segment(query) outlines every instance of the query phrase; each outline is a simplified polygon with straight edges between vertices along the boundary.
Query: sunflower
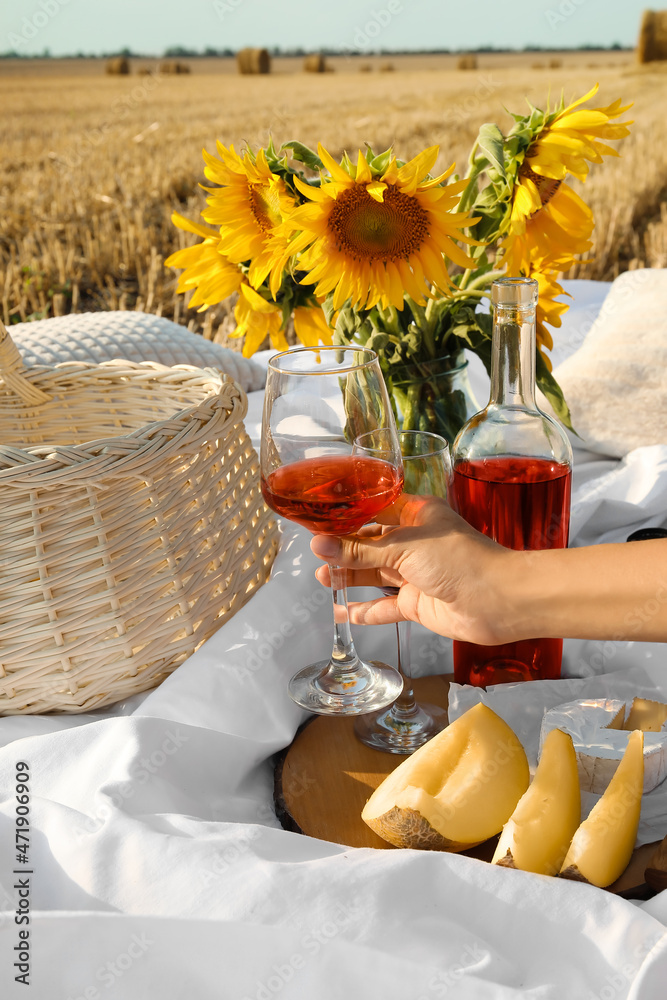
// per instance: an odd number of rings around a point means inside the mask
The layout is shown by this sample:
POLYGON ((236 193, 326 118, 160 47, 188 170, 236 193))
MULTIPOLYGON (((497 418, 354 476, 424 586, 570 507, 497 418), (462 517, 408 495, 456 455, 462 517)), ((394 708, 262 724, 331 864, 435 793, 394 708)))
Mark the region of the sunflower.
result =
POLYGON ((615 140, 628 136, 630 122, 612 123, 611 119, 616 118, 627 111, 632 105, 621 106, 621 99, 604 108, 574 110, 594 96, 600 87, 597 83, 587 94, 561 110, 548 115, 543 128, 528 150, 524 164, 524 168, 542 177, 563 180, 568 173, 585 182, 589 169, 587 161, 601 163, 604 156, 620 156, 617 150, 598 140, 602 139, 615 140))
POLYGON ((425 180, 438 155, 438 146, 431 147, 401 167, 393 157, 382 170, 374 171, 360 150, 356 170, 346 158, 349 169, 342 167, 320 144, 317 151, 330 176, 323 177, 318 188, 295 178, 295 185, 309 202, 291 213, 282 231, 297 234, 290 244, 290 253, 298 258, 297 270, 307 272, 301 283, 316 285, 315 293, 320 299, 333 292, 333 309, 339 309, 348 298, 355 307, 369 309, 379 303, 385 308, 390 304, 402 311, 405 293, 422 305, 428 292, 427 282, 445 290, 452 285, 443 256, 466 268, 474 266, 474 261, 453 241, 476 242, 460 232, 475 221, 466 213, 453 212, 465 182, 442 184, 453 171, 454 165, 439 177, 425 180))
POLYGON ((511 275, 527 274, 533 252, 544 253, 555 247, 561 250, 563 257, 571 261, 591 248, 594 219, 591 209, 566 183, 539 180, 537 185, 531 178, 520 181, 515 194, 510 224, 510 233, 501 245, 505 251, 503 261, 511 275))
POLYGON ((283 328, 283 316, 281 307, 267 300, 244 282, 240 288, 240 295, 234 310, 234 315, 237 325, 230 336, 234 338, 244 337, 243 356, 250 357, 269 336, 271 347, 278 351, 288 350, 288 345, 283 328))
POLYGON ((178 279, 176 291, 182 293, 194 288, 194 293, 188 304, 189 309, 197 307, 199 312, 203 311, 209 306, 221 302, 241 287, 243 276, 238 266, 229 262, 221 252, 219 246, 220 241, 218 232, 198 223, 194 223, 177 213, 172 213, 172 222, 180 229, 204 237, 204 242, 176 251, 166 259, 165 266, 185 269, 178 279))
POLYGON ((248 150, 240 157, 231 145, 228 149, 218 141, 217 146, 220 160, 203 150, 206 177, 221 187, 208 188, 207 209, 201 214, 208 223, 219 226, 220 249, 233 264, 249 263, 248 279, 253 288, 258 288, 270 275, 269 286, 274 299, 279 290, 287 257, 287 240, 278 231, 286 216, 295 206, 295 201, 281 177, 270 170, 263 148, 254 158, 248 150))
POLYGON ((505 251, 504 261, 510 274, 528 273, 533 252, 543 256, 555 248, 571 259, 590 249, 594 222, 592 211, 564 180, 569 173, 582 181, 586 179, 589 167, 587 161, 599 163, 605 155, 620 155, 600 139, 615 140, 629 134, 628 123, 612 123, 612 119, 624 113, 630 105, 622 107, 620 99, 605 108, 575 110, 597 92, 597 84, 590 92, 568 106, 546 115, 526 151, 525 156, 518 170, 509 226, 509 234, 502 245, 505 251))

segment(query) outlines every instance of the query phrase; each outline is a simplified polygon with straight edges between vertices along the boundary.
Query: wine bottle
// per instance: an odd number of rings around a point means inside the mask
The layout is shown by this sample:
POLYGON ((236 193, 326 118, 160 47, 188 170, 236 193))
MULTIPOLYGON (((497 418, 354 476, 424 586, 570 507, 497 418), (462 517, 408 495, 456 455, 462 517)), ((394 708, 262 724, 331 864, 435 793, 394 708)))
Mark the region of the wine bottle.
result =
MULTIPOLYGON (((490 399, 487 407, 472 417, 459 432, 452 447, 452 506, 473 526, 505 547, 527 550, 566 547, 568 542, 571 484, 572 451, 563 427, 539 409, 535 399, 537 281, 533 279, 505 277, 492 283, 494 313, 490 399)), ((487 646, 455 640, 453 649, 455 681, 480 686, 512 681, 559 678, 561 669, 562 639, 538 638, 487 646)))

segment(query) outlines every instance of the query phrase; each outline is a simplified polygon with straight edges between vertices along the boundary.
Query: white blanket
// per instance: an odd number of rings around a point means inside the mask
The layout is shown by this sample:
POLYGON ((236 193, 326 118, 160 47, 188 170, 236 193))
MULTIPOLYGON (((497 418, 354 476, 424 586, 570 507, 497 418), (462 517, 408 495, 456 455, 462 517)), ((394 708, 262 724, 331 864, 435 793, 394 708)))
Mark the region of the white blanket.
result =
MULTIPOLYGON (((329 596, 314 581, 308 533, 287 523, 271 580, 247 605, 155 691, 85 717, 17 717, 0 719, 0 922, 0 997, 46 1000, 241 1000, 370 998, 413 1000, 528 997, 543 1000, 664 1000, 667 977, 667 893, 638 905, 589 886, 497 868, 466 857, 427 852, 355 850, 282 831, 272 810, 272 754, 289 744, 305 715, 286 696, 287 679, 297 667, 326 653, 331 633, 329 596), (29 764, 31 792, 28 865, 16 847, 16 762, 29 764), (21 930, 29 929, 29 990, 21 982, 21 930), (15 915, 23 913, 29 899, 31 924, 16 924, 15 915)), ((634 451, 623 464, 579 452, 573 520, 576 542, 623 538, 637 526, 667 523, 667 446, 634 451)), ((632 667, 643 685, 667 682, 667 653, 657 644, 566 642, 565 674, 585 679, 587 689, 616 683, 632 667)), ((451 670, 450 642, 414 628, 414 659, 421 674, 451 670)), ((572 313, 562 339, 591 322, 606 289, 588 282, 569 284, 583 308, 572 313)), ((394 632, 389 627, 356 631, 362 653, 387 658, 394 654, 394 632)), ((252 394, 248 427, 256 438, 262 393, 252 394)), ((478 396, 485 393, 483 376, 476 371, 478 396)))
POLYGON ((620 457, 641 446, 667 443, 667 269, 641 269, 624 272, 614 281, 600 313, 581 347, 554 369, 554 373, 568 400, 575 428, 588 446, 604 454, 620 457))

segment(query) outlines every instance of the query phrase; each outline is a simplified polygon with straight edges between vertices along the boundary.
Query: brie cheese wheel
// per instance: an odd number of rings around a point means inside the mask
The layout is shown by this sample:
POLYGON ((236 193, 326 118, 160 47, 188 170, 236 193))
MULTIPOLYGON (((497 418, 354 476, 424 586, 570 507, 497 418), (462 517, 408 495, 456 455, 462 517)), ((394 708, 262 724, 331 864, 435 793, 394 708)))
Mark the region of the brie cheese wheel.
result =
MULTIPOLYGON (((577 760, 581 790, 601 794, 605 791, 625 751, 630 731, 623 728, 627 704, 619 700, 609 699, 584 699, 559 705, 544 713, 540 737, 540 752, 547 733, 556 728, 568 733, 572 738, 577 760)), ((652 790, 667 777, 667 721, 658 732, 644 732, 644 793, 652 790)), ((627 708, 632 711, 630 703, 627 708)))

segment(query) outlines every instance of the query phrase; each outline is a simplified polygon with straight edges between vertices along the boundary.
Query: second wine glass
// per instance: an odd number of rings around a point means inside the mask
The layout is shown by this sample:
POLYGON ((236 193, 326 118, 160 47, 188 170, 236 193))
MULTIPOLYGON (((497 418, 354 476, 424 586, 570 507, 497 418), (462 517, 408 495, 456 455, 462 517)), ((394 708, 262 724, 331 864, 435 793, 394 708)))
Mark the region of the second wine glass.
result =
MULTIPOLYGON (((358 739, 369 747, 397 754, 410 754, 447 725, 447 714, 445 710, 432 704, 418 703, 414 696, 410 655, 411 623, 407 621, 396 623, 398 667, 404 682, 403 691, 389 708, 371 713, 355 720, 354 730, 358 739)), ((403 460, 405 493, 446 497, 450 470, 448 443, 439 435, 423 431, 400 431, 399 436, 403 460)), ((355 451, 360 454, 372 454, 374 446, 373 435, 364 435, 355 441, 355 451)), ((386 596, 397 594, 398 588, 382 588, 386 596)))

